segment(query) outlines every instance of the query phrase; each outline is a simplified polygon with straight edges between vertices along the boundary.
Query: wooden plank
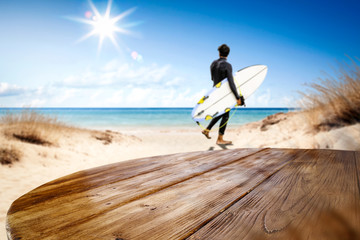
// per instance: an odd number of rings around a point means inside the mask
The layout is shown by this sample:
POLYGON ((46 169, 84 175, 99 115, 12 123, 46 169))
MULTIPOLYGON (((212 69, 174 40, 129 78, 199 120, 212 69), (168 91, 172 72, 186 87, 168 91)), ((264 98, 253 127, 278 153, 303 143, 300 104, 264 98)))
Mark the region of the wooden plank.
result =
MULTIPOLYGON (((140 159, 108 165, 75 173, 42 185, 16 200, 9 210, 9 214, 13 214, 19 210, 23 211, 45 202, 49 204, 53 199, 55 206, 60 198, 79 198, 73 195, 84 196, 88 196, 91 189, 91 194, 97 196, 102 195, 102 190, 108 190, 110 186, 114 189, 114 194, 119 195, 123 191, 130 191, 134 194, 134 185, 137 181, 146 182, 150 182, 161 177, 166 179, 160 184, 156 183, 153 190, 150 185, 145 188, 155 192, 157 189, 187 178, 212 168, 238 159, 258 151, 258 149, 244 149, 241 153, 232 151, 223 152, 219 151, 212 152, 199 152, 184 154, 178 154, 147 158, 140 159), (179 168, 187 170, 175 175, 174 172, 179 168), (118 189, 119 184, 121 187, 128 186, 128 189, 118 189), (96 193, 92 190, 97 189, 96 193), (171 178, 164 178, 170 176, 171 174, 171 178), (124 181, 131 183, 130 185, 124 181)), ((139 195, 147 194, 138 190, 139 195)), ((125 192, 123 196, 128 196, 129 193, 125 192)))
POLYGON ((291 157, 282 151, 272 151, 270 152, 262 152, 224 166, 220 167, 177 184, 158 192, 107 212, 86 222, 82 222, 79 224, 66 226, 66 232, 61 230, 57 237, 64 238, 71 236, 80 239, 86 238, 105 239, 113 238, 130 239, 181 239, 185 237, 205 221, 215 215, 238 198, 245 194, 255 186, 265 179, 275 171, 283 166, 291 157))
POLYGON ((39 187, 26 194, 26 197, 19 198, 17 201, 18 203, 13 205, 10 211, 15 212, 17 211, 16 206, 21 206, 22 211, 25 208, 30 207, 35 203, 41 203, 53 198, 57 198, 71 194, 85 192, 89 189, 92 189, 97 187, 128 179, 161 169, 173 166, 187 160, 188 159, 196 159, 199 157, 207 157, 207 152, 196 152, 186 155, 186 160, 181 157, 185 154, 178 154, 152 157, 132 160, 99 167, 77 172, 73 174, 54 180, 39 187))
POLYGON ((11 225, 11 232, 13 237, 28 237, 32 239, 111 239, 119 238, 124 239, 175 239, 184 238, 197 229, 205 222, 212 218, 239 198, 246 194, 280 168, 284 166, 297 152, 296 150, 266 150, 258 152, 252 155, 248 152, 244 155, 242 150, 232 151, 215 152, 198 162, 194 160, 187 165, 179 164, 171 170, 171 174, 163 174, 160 169, 152 173, 153 180, 148 184, 149 178, 141 176, 123 181, 118 183, 116 193, 112 189, 114 185, 99 187, 86 192, 92 196, 77 195, 63 196, 61 203, 55 199, 51 199, 38 206, 29 208, 24 211, 19 210, 10 214, 8 221, 11 225), (136 198, 125 195, 141 191, 149 191, 136 198), (95 196, 101 192, 105 196, 95 196), (151 186, 155 189, 145 190, 151 186), (168 181, 165 185, 160 181, 168 181))
POLYGON ((79 222, 86 221, 113 209, 118 207, 196 176, 241 159, 259 151, 259 149, 244 149, 240 151, 236 150, 206 152, 186 153, 142 159, 114 164, 79 172, 51 182, 31 191, 15 201, 9 210, 7 219, 9 232, 14 236, 19 236, 19 232, 45 232, 50 226, 54 226, 58 229, 67 225, 71 222, 79 222), (44 224, 39 223, 40 218, 44 224))
POLYGON ((189 240, 200 239, 308 239, 360 239, 359 185, 358 164, 356 169, 356 163, 359 163, 359 153, 355 153, 358 158, 354 158, 354 152, 317 150, 307 150, 260 185, 253 191, 237 202, 190 237, 189 240))

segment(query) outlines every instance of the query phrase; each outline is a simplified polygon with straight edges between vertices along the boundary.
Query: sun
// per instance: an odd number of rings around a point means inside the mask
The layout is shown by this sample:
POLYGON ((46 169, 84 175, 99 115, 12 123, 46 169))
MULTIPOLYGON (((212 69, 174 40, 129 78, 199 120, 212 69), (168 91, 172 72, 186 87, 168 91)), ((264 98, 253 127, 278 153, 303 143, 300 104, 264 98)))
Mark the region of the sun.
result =
POLYGON ((98 20, 94 21, 93 27, 94 25, 94 33, 99 35, 99 36, 103 38, 105 37, 109 37, 111 38, 116 30, 115 23, 108 18, 101 18, 98 20))
POLYGON ((125 28, 135 24, 121 25, 118 23, 124 18, 134 12, 136 8, 132 8, 120 14, 115 17, 110 17, 111 6, 112 4, 112 0, 109 0, 107 6, 105 14, 101 15, 98 10, 90 0, 89 1, 90 6, 92 10, 85 13, 85 19, 71 18, 73 20, 88 24, 93 26, 93 30, 78 40, 78 42, 83 41, 88 38, 95 35, 99 36, 98 52, 100 52, 103 42, 105 38, 109 38, 116 48, 119 49, 118 43, 115 38, 115 34, 118 33, 127 34, 131 34, 131 32, 125 28))

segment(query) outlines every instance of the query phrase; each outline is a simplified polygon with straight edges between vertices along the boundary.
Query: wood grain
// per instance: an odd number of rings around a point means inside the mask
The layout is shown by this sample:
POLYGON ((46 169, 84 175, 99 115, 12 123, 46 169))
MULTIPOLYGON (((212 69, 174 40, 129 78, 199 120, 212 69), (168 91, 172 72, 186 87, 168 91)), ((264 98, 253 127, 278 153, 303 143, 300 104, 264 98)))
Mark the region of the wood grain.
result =
POLYGON ((96 218, 80 224, 66 227, 66 235, 58 234, 62 239, 71 236, 76 236, 79 240, 91 236, 101 239, 105 239, 111 236, 123 239, 183 239, 198 228, 206 220, 213 217, 223 210, 226 206, 230 205, 239 198, 265 179, 289 160, 291 156, 281 151, 273 151, 269 152, 262 152, 217 168, 167 188, 145 197, 108 211, 102 214, 96 218))
POLYGON ((11 234, 16 233, 15 229, 31 231, 43 234, 51 230, 48 226, 56 226, 55 234, 65 226, 79 224, 87 221, 115 208, 163 189, 185 180, 240 159, 255 153, 260 149, 245 149, 241 151, 232 151, 201 152, 186 154, 179 154, 141 159, 115 164, 79 172, 41 186, 16 200, 9 209, 7 218, 9 223, 16 219, 22 223, 10 228, 11 234), (44 212, 44 208, 51 210, 44 212))
POLYGON ((10 208, 7 217, 7 230, 9 239, 110 239, 114 240, 145 239, 329 239, 355 239, 359 237, 360 217, 360 156, 359 152, 323 150, 268 149, 237 149, 231 150, 184 153, 133 160, 78 172, 43 185, 26 194, 15 201, 10 208))
POLYGON ((359 198, 358 177, 355 165, 354 152, 315 150, 307 150, 282 169, 265 181, 254 190, 224 212, 193 235, 188 239, 359 239, 360 215, 359 209, 360 203, 359 198))

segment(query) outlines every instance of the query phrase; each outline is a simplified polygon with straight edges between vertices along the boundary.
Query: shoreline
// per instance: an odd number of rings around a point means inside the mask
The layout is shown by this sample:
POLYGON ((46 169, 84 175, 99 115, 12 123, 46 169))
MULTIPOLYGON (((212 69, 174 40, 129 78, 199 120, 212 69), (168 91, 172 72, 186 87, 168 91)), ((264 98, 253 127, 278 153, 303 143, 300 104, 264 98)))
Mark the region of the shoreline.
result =
MULTIPOLYGON (((139 127, 144 128, 156 128, 160 127, 171 128, 177 127, 184 128, 198 127, 195 121, 191 117, 192 108, 0 108, 0 117, 5 116, 9 113, 14 114, 31 113, 33 112, 54 119, 61 123, 79 128, 94 129, 103 130, 109 128, 114 129, 135 128, 139 127)), ((238 127, 256 121, 258 121, 270 115, 280 112, 289 112, 295 110, 292 108, 238 108, 232 111, 233 114, 228 122, 233 126, 238 127)), ((209 124, 209 121, 204 121, 203 125, 209 124)))

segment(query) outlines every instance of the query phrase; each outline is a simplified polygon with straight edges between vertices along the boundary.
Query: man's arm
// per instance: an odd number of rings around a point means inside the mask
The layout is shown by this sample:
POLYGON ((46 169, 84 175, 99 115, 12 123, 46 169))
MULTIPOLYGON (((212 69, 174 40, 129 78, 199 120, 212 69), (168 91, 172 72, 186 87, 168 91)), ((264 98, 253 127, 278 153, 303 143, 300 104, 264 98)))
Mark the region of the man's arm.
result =
POLYGON ((230 88, 237 100, 241 98, 240 97, 237 91, 234 81, 232 73, 232 68, 231 64, 227 64, 226 71, 227 69, 227 76, 230 88))
POLYGON ((240 94, 242 96, 239 96, 239 95, 236 88, 233 77, 232 72, 232 68, 231 64, 228 64, 227 71, 227 76, 230 88, 237 100, 237 105, 241 106, 244 105, 245 105, 244 97, 240 94))
POLYGON ((213 61, 210 67, 211 76, 211 80, 214 82, 214 73, 213 75, 214 67, 214 63, 213 61))

